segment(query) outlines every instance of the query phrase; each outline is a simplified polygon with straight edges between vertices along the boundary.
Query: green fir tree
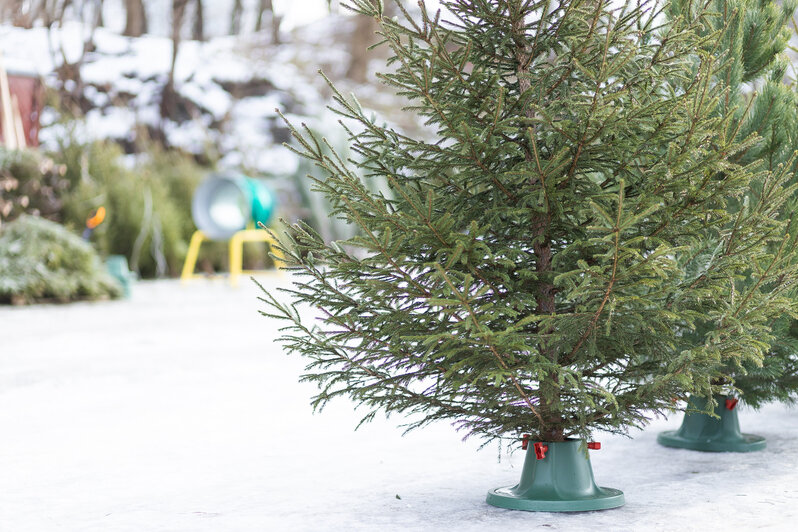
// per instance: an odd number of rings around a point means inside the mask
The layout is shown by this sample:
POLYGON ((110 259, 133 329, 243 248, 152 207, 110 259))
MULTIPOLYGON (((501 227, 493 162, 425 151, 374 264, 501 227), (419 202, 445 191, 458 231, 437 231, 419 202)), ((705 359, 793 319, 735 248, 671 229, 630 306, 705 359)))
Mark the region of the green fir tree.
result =
MULTIPOLYGON (((798 162, 794 153, 798 145, 798 93, 785 82, 789 61, 785 53, 791 36, 792 17, 798 4, 795 0, 776 2, 764 0, 714 0, 716 15, 706 21, 707 31, 723 31, 718 45, 706 50, 726 62, 726 66, 717 72, 714 82, 716 89, 723 92, 720 111, 735 113, 735 120, 729 124, 736 129, 738 141, 758 137, 756 144, 732 157, 733 162, 745 165, 761 164, 770 171, 777 172, 785 166, 794 174, 798 162)), ((718 377, 717 382, 730 384, 741 393, 740 399, 755 408, 774 399, 793 403, 798 397, 798 322, 786 314, 773 324, 772 345, 762 361, 749 361, 740 367, 731 366, 724 369, 729 375, 718 377)), ((693 0, 673 0, 669 10, 670 17, 690 17, 699 4, 693 0)), ((791 197, 781 216, 786 219, 798 206, 797 199, 791 197)), ((741 204, 733 203, 729 205, 735 213, 741 208, 741 204)), ((783 242, 774 242, 775 251, 783 242)), ((792 227, 789 233, 796 235, 792 227)))
POLYGON ((701 12, 666 20, 665 4, 654 1, 451 0, 442 2, 448 13, 415 17, 400 7, 400 16, 389 20, 376 0, 351 0, 354 11, 375 17, 392 56, 382 79, 408 102, 405 109, 424 119, 432 138, 413 138, 369 118, 354 100, 334 91, 337 111, 346 119, 354 158, 343 161, 307 130, 294 130, 300 153, 325 171, 315 183, 335 207, 335 214, 360 228, 361 235, 329 245, 309 226, 296 225, 282 245, 297 277, 286 304, 266 292, 267 316, 283 320, 285 346, 310 360, 304 378, 320 385, 313 404, 319 408, 336 396, 348 396, 365 407, 364 421, 381 411, 406 415, 408 430, 444 418, 466 433, 489 440, 526 431, 538 440, 554 442, 600 430, 620 432, 672 407, 672 398, 691 392, 709 395, 720 363, 760 361, 769 348, 774 317, 795 313, 788 291, 794 281, 791 246, 773 247, 785 238, 787 224, 780 212, 790 195, 788 170, 743 161, 743 155, 758 146, 756 138, 739 138, 735 119, 739 112, 712 83, 730 64, 712 52, 724 31, 707 31, 719 15, 701 12), (370 191, 356 175, 388 180, 391 197, 370 191))

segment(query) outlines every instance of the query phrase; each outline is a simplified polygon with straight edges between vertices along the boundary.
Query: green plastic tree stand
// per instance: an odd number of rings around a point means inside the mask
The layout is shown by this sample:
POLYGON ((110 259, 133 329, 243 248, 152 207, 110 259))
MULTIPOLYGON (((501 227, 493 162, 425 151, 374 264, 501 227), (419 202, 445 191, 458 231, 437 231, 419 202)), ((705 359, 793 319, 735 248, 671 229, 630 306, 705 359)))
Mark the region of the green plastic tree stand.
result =
POLYGON ((127 259, 124 255, 110 255, 106 261, 106 267, 108 271, 121 285, 123 289, 123 297, 127 299, 131 297, 131 286, 135 278, 135 274, 129 270, 127 259))
MULTIPOLYGON (((664 446, 711 452, 747 452, 763 450, 766 446, 765 438, 755 435, 741 433, 736 407, 737 399, 729 398, 719 401, 714 411, 718 418, 699 412, 689 412, 685 414, 681 427, 675 431, 669 431, 659 434, 657 441, 664 446)), ((691 397, 688 403, 688 409, 705 410, 707 403, 707 399, 699 397, 691 397)))
POLYGON ((576 512, 609 509, 621 506, 625 503, 623 493, 615 489, 598 487, 595 482, 589 456, 582 440, 575 440, 529 444, 519 484, 515 486, 493 489, 488 492, 487 503, 502 508, 518 510, 556 512, 576 512))

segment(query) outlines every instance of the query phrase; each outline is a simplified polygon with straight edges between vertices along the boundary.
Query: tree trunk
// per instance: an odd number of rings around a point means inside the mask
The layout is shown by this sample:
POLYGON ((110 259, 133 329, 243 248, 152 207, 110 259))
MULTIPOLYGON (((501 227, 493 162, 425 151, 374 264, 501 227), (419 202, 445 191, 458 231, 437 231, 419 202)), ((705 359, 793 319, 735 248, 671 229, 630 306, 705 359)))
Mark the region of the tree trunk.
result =
POLYGON ((97 4, 96 9, 98 10, 97 19, 97 27, 104 27, 103 7, 104 1, 105 0, 97 0, 97 4))
MULTIPOLYGON (((63 25, 64 16, 67 10, 70 6, 72 4, 72 0, 64 0, 60 7, 58 11, 58 15, 55 17, 59 24, 59 25, 63 25)), ((82 18, 85 4, 81 4, 79 16, 82 18)), ((56 11, 57 3, 53 3, 51 8, 54 13, 56 11)))
POLYGON ((124 0, 126 15, 126 25, 122 35, 133 37, 137 37, 140 36, 147 31, 147 22, 146 11, 143 4, 143 0, 124 0))
POLYGON ((46 0, 42 0, 35 8, 29 4, 26 10, 22 7, 24 2, 19 2, 20 10, 18 14, 21 18, 21 27, 30 28, 34 22, 39 21, 46 27, 50 27, 58 20, 56 10, 56 6, 52 5, 46 0), (28 11, 24 16, 23 11, 28 11))
POLYGON ((254 29, 255 32, 258 32, 262 30, 262 21, 264 12, 268 10, 271 11, 271 0, 259 0, 258 8, 254 29), (269 4, 269 6, 266 5, 269 4))
POLYGON ((263 29, 263 17, 265 13, 268 13, 271 18, 272 43, 276 44, 280 44, 280 27, 282 19, 282 16, 278 16, 273 9, 273 0, 259 0, 258 9, 255 25, 255 31, 258 32, 263 29))
POLYGON ((346 76, 355 82, 362 83, 367 80, 368 63, 370 54, 368 47, 374 42, 375 38, 374 34, 377 28, 377 23, 373 18, 363 15, 356 15, 356 25, 350 43, 350 51, 351 57, 346 76))
POLYGON ((180 42, 181 31, 185 10, 188 0, 173 0, 172 5, 172 41, 173 45, 170 70, 168 80, 162 94, 161 107, 161 116, 164 118, 176 115, 176 96, 174 87, 176 63, 180 42))
POLYGON ((272 44, 278 44, 281 42, 280 37, 280 28, 281 22, 283 17, 278 15, 274 10, 272 6, 272 0, 264 0, 271 14, 272 40, 272 44))
POLYGON ((26 18, 24 13, 23 0, 0 0, 0 22, 6 23, 7 22, 11 22, 11 24, 16 26, 20 22, 20 18, 26 18))
MULTIPOLYGON (((533 242, 532 246, 536 259, 536 270, 538 274, 536 281, 536 313, 542 315, 556 313, 555 297, 556 289, 552 282, 552 264, 553 258, 550 235, 551 214, 547 202, 545 212, 532 215, 530 222, 530 234, 533 242)), ((540 414, 544 421, 540 434, 542 440, 550 442, 564 441, 563 419, 561 414, 560 389, 557 371, 551 371, 540 380, 538 393, 540 414)), ((515 56, 517 77, 521 94, 531 90, 531 81, 525 73, 530 61, 530 57, 523 45, 524 19, 521 0, 516 0, 509 8, 517 13, 510 30, 517 39, 515 56)), ((552 331, 544 329, 538 346, 539 354, 548 359, 554 364, 558 364, 558 354, 546 339, 552 331)), ((524 112, 529 120, 534 119, 534 113, 530 108, 524 112)), ((531 150, 525 157, 531 162, 531 150)))
POLYGON ((239 35, 241 28, 241 20, 243 9, 242 0, 235 0, 232 9, 230 17, 229 34, 232 35, 239 35))
POLYGON ((204 9, 202 0, 195 0, 194 5, 195 9, 194 14, 194 18, 192 28, 192 39, 199 41, 204 41, 204 9))

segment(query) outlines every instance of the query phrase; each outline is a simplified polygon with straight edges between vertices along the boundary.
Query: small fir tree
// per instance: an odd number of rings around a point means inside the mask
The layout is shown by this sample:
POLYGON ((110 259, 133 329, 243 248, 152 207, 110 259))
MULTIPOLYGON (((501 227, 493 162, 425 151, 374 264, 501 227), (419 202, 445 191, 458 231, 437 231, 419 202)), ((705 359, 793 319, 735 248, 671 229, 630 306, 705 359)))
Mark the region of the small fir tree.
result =
POLYGON ((526 431, 541 441, 558 442, 599 429, 618 433, 672 406, 672 398, 690 392, 709 394, 720 363, 760 360, 768 347, 773 318, 794 311, 786 290, 793 284, 792 247, 772 248, 784 239, 787 224, 779 213, 790 193, 787 172, 743 161, 743 153, 756 148, 756 139, 740 139, 735 123, 738 107, 722 105, 727 94, 712 85, 729 62, 709 52, 724 32, 707 31, 714 15, 702 12, 664 22, 663 4, 653 1, 450 0, 442 2, 449 13, 446 21, 423 10, 418 21, 400 7, 401 16, 388 20, 379 1, 351 0, 354 11, 377 18, 382 38, 393 54, 383 80, 409 101, 406 110, 424 118, 433 140, 409 137, 368 117, 355 101, 335 92, 338 113, 359 125, 347 131, 358 160, 341 160, 308 131, 293 130, 302 156, 314 161, 327 175, 315 183, 335 207, 335 214, 360 227, 361 235, 329 245, 310 227, 297 225, 283 247, 299 276, 285 305, 266 292, 269 316, 284 320, 286 347, 311 359, 303 379, 318 382, 317 408, 336 396, 348 396, 368 408, 364 421, 381 411, 409 413, 408 429, 443 419, 487 440, 526 431), (357 177, 354 166, 364 175, 388 180, 391 197, 369 191, 357 177))
MULTIPOLYGON (((719 44, 706 51, 727 62, 725 67, 717 72, 713 81, 716 89, 723 92, 720 111, 734 113, 735 119, 730 123, 735 129, 738 140, 757 138, 756 144, 732 157, 733 162, 745 165, 761 164, 771 172, 777 172, 785 166, 793 176, 797 165, 795 150, 798 145, 798 97, 794 88, 784 83, 789 62, 785 52, 792 32, 790 27, 798 2, 791 0, 780 2, 761 0, 714 0, 714 8, 717 15, 705 25, 706 31, 723 31, 719 44)), ((732 387, 741 394, 740 399, 755 408, 768 401, 779 400, 792 403, 798 397, 798 323, 789 314, 778 318, 773 324, 771 347, 762 361, 748 361, 739 366, 733 364, 722 369, 727 375, 719 376, 715 381, 732 387)), ((698 3, 692 0, 675 0, 670 3, 669 17, 691 17, 698 3)), ((794 196, 788 202, 780 216, 787 220, 798 206, 794 196)), ((734 213, 743 207, 738 203, 730 203, 734 213)), ((783 242, 774 242, 772 252, 776 252, 783 242)), ((758 280, 753 278, 747 282, 748 288, 758 280)), ((796 231, 790 227, 790 233, 795 235, 796 231)))

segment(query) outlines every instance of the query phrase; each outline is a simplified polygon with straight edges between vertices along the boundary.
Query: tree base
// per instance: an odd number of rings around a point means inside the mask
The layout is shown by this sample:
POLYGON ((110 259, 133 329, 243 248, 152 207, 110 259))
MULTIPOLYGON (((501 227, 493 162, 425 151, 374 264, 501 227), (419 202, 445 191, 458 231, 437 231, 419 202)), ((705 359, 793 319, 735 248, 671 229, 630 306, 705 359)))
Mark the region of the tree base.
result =
MULTIPOLYGON (((736 408, 736 400, 730 399, 726 401, 720 401, 714 411, 718 418, 711 417, 707 414, 697 412, 691 413, 686 413, 682 425, 678 430, 664 432, 658 435, 657 442, 664 446, 710 452, 750 452, 762 450, 766 447, 765 438, 755 435, 741 433, 736 408)), ((698 397, 691 397, 687 408, 702 410, 706 409, 707 399, 698 397)))
POLYGON ((569 440, 564 442, 542 443, 530 447, 527 453, 519 484, 515 486, 492 489, 488 492, 487 503, 501 508, 530 511, 563 512, 577 512, 609 509, 622 506, 625 502, 623 493, 616 489, 598 487, 595 483, 587 449, 581 440, 569 440), (545 451, 541 453, 535 449, 540 445, 545 446, 545 451), (541 459, 538 454, 544 455, 541 459))

